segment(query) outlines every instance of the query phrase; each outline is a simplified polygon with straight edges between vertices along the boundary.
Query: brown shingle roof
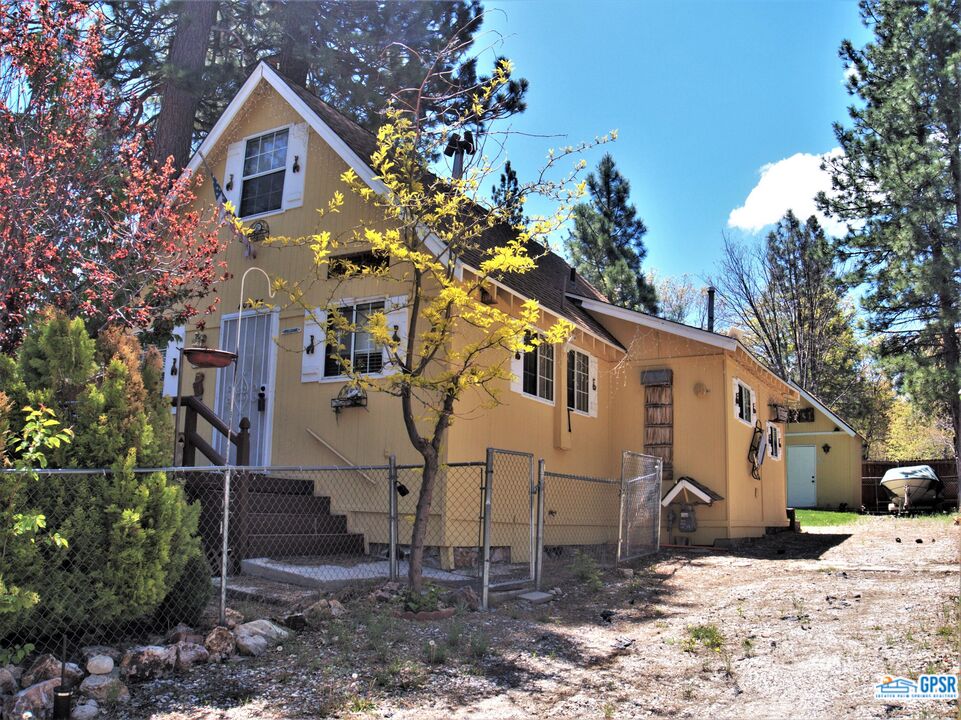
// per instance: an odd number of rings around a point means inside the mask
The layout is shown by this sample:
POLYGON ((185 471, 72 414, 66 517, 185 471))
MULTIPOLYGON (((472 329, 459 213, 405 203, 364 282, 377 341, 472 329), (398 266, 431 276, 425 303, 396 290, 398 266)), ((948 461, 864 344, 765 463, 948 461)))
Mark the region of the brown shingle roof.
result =
MULTIPOLYGON (((565 260, 555 253, 538 246, 530 248, 530 254, 539 257, 535 270, 525 273, 509 273, 493 278, 523 296, 536 300, 547 310, 570 321, 579 328, 600 337, 608 343, 623 349, 622 345, 605 327, 579 306, 566 298, 566 292, 606 301, 606 297, 578 274, 571 283, 571 267, 565 260)), ((373 134, 304 88, 278 73, 288 87, 367 164, 376 148, 376 139, 373 134)), ((490 250, 503 245, 511 239, 513 231, 508 225, 498 225, 485 233, 478 247, 465 249, 459 257, 467 265, 477 268, 490 250)))

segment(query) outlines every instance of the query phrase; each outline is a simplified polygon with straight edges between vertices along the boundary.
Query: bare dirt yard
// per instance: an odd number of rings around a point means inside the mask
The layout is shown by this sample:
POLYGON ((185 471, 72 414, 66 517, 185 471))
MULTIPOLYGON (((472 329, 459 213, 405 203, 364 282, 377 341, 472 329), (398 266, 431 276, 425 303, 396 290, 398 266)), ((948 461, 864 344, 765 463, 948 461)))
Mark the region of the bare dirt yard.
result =
MULTIPOLYGON (((257 658, 197 667, 185 674, 132 687, 133 703, 109 711, 114 717, 177 720, 316 718, 633 718, 637 717, 736 718, 934 718, 958 716, 957 702, 933 701, 898 704, 875 700, 873 686, 883 676, 958 671, 961 576, 959 572, 959 529, 948 520, 864 517, 843 526, 811 527, 802 532, 776 535, 738 549, 689 552, 667 550, 634 566, 634 577, 601 568, 599 588, 593 591, 590 565, 574 576, 568 563, 555 562, 547 586, 562 588, 556 601, 536 607, 516 600, 488 613, 460 612, 450 620, 418 624, 391 617, 392 605, 369 598, 369 590, 338 593, 349 612, 257 658)), ((246 615, 282 616, 282 608, 241 606, 246 615)))

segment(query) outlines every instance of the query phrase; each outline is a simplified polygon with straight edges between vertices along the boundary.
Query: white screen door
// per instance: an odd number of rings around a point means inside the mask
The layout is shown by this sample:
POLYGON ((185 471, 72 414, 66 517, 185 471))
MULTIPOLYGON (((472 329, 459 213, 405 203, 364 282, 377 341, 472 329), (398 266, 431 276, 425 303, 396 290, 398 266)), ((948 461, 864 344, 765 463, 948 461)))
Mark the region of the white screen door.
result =
MULTIPOLYGON (((273 379, 276 350, 273 334, 276 315, 269 313, 245 312, 243 316, 239 357, 235 365, 219 370, 217 380, 216 413, 226 424, 228 420, 230 395, 235 369, 240 368, 236 380, 233 420, 233 432, 238 431, 241 418, 246 417, 250 420, 250 464, 254 466, 269 465, 273 408, 273 379)), ((236 346, 238 316, 229 316, 222 320, 220 348, 233 352, 236 346)), ((217 432, 215 447, 220 454, 225 454, 226 439, 217 432)), ((231 443, 229 461, 232 465, 236 461, 236 447, 231 443)))
POLYGON ((814 446, 788 446, 787 451, 788 500, 788 505, 792 507, 814 507, 817 503, 816 467, 816 450, 814 446))

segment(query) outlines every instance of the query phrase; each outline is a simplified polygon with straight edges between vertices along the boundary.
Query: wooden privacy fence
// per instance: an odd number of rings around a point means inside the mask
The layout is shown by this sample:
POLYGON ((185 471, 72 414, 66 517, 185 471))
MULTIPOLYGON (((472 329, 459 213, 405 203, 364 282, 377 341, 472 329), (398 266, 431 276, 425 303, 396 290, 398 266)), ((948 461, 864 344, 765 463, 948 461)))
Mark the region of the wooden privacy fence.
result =
POLYGON ((888 497, 886 491, 880 486, 880 482, 885 472, 892 468, 919 465, 929 465, 946 486, 943 495, 946 500, 957 502, 958 494, 958 480, 957 465, 954 459, 923 460, 881 461, 863 461, 862 466, 862 503, 868 511, 887 511, 888 497))

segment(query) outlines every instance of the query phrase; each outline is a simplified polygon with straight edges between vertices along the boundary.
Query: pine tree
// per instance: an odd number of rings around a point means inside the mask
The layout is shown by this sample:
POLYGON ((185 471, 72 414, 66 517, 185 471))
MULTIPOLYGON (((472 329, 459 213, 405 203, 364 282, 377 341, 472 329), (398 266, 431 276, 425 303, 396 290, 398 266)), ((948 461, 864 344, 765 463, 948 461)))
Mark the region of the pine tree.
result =
POLYGON ((643 237, 647 230, 634 205, 629 202, 630 184, 618 171, 610 154, 605 154, 598 165, 596 172, 589 175, 587 181, 590 201, 576 206, 574 210, 574 228, 565 242, 568 254, 576 270, 609 298, 611 302, 622 307, 656 313, 658 309, 655 289, 647 281, 642 270, 642 263, 646 255, 643 237))
POLYGON ((956 455, 961 453, 961 233, 961 1, 951 0, 906 3, 893 0, 861 0, 861 13, 865 25, 873 30, 876 38, 860 50, 846 41, 839 52, 850 70, 848 89, 857 100, 849 109, 851 127, 836 125, 835 132, 844 154, 825 163, 832 176, 832 193, 818 197, 823 208, 852 225, 842 247, 856 267, 851 282, 867 284, 862 303, 869 316, 869 329, 884 336, 879 348, 897 382, 917 404, 937 414, 945 410, 951 419, 956 455))
MULTIPOLYGON (((478 73, 476 59, 468 56, 473 38, 482 24, 481 4, 476 0, 404 3, 274 0, 222 0, 197 3, 165 0, 101 0, 108 24, 104 56, 101 60, 101 75, 138 98, 144 110, 144 121, 156 126, 158 154, 172 153, 180 166, 183 151, 210 129, 258 61, 266 59, 297 84, 302 85, 373 132, 382 123, 382 112, 392 94, 405 88, 416 88, 423 73, 418 57, 437 57, 445 47, 445 65, 434 79, 430 95, 445 96, 456 101, 422 107, 425 118, 432 124, 448 122, 460 112, 458 89, 476 87, 490 79, 478 73)), ((488 105, 513 113, 523 112, 527 80, 514 78, 498 91, 502 98, 487 100, 488 105)))
POLYGON ((527 221, 524 211, 520 186, 516 173, 509 160, 505 162, 504 171, 500 176, 498 185, 493 186, 492 195, 494 206, 506 210, 506 220, 514 227, 526 225, 527 221))
POLYGON ((744 338, 753 351, 781 376, 794 382, 815 395, 855 425, 870 442, 880 438, 885 428, 874 420, 885 411, 875 390, 874 372, 867 349, 858 341, 855 306, 847 297, 840 265, 836 261, 834 248, 814 215, 804 223, 789 210, 759 247, 745 247, 726 240, 721 275, 714 282, 724 302, 726 312, 734 323, 746 330, 744 338))

